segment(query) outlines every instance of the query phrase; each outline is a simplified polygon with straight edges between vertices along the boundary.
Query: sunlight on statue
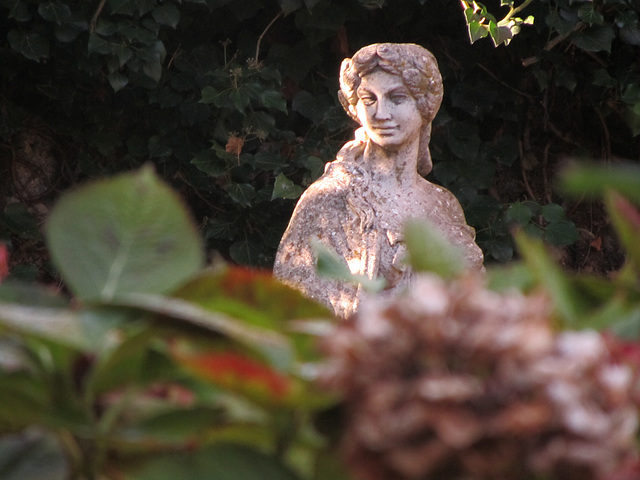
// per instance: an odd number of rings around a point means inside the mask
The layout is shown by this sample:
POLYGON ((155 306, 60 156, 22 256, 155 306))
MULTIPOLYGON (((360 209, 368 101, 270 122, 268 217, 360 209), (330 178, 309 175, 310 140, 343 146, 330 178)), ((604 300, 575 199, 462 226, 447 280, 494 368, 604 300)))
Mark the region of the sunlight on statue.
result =
POLYGON ((391 294, 405 288, 410 282, 412 274, 410 267, 403 262, 406 252, 403 236, 403 227, 407 220, 415 218, 427 220, 463 252, 466 266, 472 269, 482 269, 483 254, 475 242, 475 230, 467 224, 460 204, 451 192, 424 179, 432 168, 429 146, 432 122, 441 103, 443 94, 442 82, 435 58, 429 51, 415 44, 372 44, 361 49, 352 58, 343 60, 340 75, 340 100, 347 113, 362 126, 355 133, 355 139, 344 145, 333 162, 327 164, 324 175, 311 185, 301 197, 281 241, 275 261, 274 274, 285 282, 332 309, 338 317, 347 317, 356 311, 361 300, 366 294, 362 286, 319 276, 316 271, 316 260, 313 244, 318 241, 338 254, 352 273, 373 279, 381 277, 386 281, 385 294, 391 294))

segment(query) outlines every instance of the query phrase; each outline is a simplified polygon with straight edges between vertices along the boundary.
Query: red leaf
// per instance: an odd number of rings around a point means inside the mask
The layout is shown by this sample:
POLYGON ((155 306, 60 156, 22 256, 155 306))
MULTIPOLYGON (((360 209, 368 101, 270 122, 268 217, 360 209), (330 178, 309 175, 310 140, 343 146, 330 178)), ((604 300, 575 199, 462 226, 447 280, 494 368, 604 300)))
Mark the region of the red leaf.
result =
POLYGON ((0 282, 9 275, 9 269, 8 265, 9 257, 8 251, 6 245, 0 243, 0 282))
POLYGON ((289 378, 248 356, 240 353, 229 351, 195 354, 175 354, 177 360, 184 366, 195 374, 224 388, 254 396, 267 397, 275 401, 285 399, 291 391, 292 384, 289 378))

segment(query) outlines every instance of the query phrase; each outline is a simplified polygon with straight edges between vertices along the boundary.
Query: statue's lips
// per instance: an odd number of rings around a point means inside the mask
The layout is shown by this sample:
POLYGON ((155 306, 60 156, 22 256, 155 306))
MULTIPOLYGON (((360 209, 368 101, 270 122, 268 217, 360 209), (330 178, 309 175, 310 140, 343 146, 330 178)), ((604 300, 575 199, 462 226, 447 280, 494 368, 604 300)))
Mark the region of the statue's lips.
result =
POLYGON ((381 135, 390 135, 396 132, 399 126, 395 125, 389 126, 384 125, 386 126, 373 126, 372 129, 377 133, 381 135))

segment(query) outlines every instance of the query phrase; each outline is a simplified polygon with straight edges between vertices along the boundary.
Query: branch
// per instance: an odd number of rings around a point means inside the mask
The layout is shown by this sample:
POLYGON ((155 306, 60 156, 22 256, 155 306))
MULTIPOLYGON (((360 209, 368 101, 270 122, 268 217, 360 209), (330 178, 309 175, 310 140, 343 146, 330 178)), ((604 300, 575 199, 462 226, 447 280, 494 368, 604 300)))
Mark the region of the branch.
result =
POLYGON ((251 63, 254 68, 257 68, 259 64, 258 57, 259 59, 259 54, 261 42, 267 32, 270 28, 280 16, 282 16, 283 12, 281 10, 271 21, 266 27, 261 34, 257 42, 256 49, 255 57, 251 63))
POLYGON ((100 0, 100 2, 91 20, 90 25, 90 33, 94 33, 98 19, 105 5, 106 1, 107 0, 100 0))

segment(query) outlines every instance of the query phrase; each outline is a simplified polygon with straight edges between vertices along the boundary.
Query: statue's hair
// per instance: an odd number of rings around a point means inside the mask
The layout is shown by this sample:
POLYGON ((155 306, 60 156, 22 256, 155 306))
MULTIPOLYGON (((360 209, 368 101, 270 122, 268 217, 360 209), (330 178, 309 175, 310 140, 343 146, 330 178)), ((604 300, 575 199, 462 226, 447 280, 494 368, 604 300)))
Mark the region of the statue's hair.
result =
POLYGON ((424 176, 431 171, 432 165, 430 153, 428 148, 431 132, 431 124, 440 106, 443 95, 442 79, 434 56, 427 49, 415 44, 380 43, 367 46, 359 50, 350 58, 343 60, 340 72, 340 90, 337 95, 343 107, 352 118, 358 121, 355 107, 358 101, 357 91, 362 77, 378 68, 388 73, 399 76, 415 100, 419 111, 425 121, 420 137, 420 148, 418 162, 418 172, 424 176))

